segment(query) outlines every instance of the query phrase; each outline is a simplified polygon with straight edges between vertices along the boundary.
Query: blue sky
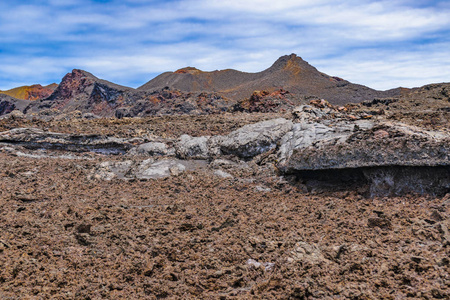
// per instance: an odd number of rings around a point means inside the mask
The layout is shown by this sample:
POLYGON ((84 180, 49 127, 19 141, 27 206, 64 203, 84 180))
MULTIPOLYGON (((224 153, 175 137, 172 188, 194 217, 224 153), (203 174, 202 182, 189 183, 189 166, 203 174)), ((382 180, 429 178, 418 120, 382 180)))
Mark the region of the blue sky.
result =
POLYGON ((87 70, 98 77, 123 85, 138 87, 162 72, 192 66, 207 71, 229 68, 250 72, 257 72, 269 67, 279 56, 295 53, 323 72, 378 89, 420 86, 431 82, 450 82, 450 1, 420 1, 392 0, 388 1, 348 0, 339 1, 333 0, 187 0, 183 1, 137 0, 21 0, 0 1, 0 89, 4 90, 21 85, 59 83, 63 76, 75 68, 87 70))

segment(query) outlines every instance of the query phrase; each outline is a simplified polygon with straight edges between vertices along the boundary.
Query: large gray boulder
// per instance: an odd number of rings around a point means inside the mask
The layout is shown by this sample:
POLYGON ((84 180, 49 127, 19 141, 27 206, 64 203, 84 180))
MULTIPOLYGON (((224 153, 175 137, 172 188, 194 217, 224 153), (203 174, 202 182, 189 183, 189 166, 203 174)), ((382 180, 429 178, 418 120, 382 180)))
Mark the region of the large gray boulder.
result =
POLYGON ((288 132, 292 129, 293 124, 291 120, 287 120, 283 118, 277 118, 279 119, 274 119, 244 126, 241 128, 228 134, 221 143, 220 149, 223 154, 229 154, 238 156, 244 158, 250 158, 273 149, 277 146, 277 142, 288 132))
MULTIPOLYGON (((355 122, 342 121, 331 124, 307 121, 302 121, 299 123, 294 124, 292 130, 283 137, 281 141, 280 149, 278 153, 280 165, 285 168, 288 167, 290 168, 292 164, 296 162, 295 155, 302 150, 307 149, 318 149, 318 143, 321 143, 326 148, 325 144, 335 144, 344 143, 348 136, 349 136, 358 128, 369 129, 373 127, 375 123, 365 120, 359 120, 355 122)), ((316 167, 312 165, 306 169, 314 168, 316 167)))
POLYGON ((205 159, 209 158, 210 154, 208 143, 210 137, 206 136, 197 137, 193 137, 186 134, 180 136, 179 140, 175 146, 177 156, 184 159, 187 158, 205 159))

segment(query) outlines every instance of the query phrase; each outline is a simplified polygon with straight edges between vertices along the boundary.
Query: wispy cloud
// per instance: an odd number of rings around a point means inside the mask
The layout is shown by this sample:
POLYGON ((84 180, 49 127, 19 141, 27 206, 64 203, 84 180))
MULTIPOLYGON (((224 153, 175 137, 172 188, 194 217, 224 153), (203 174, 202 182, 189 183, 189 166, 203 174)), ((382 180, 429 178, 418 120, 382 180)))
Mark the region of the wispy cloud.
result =
POLYGON ((83 68, 102 78, 122 84, 137 87, 160 73, 190 65, 206 70, 233 68, 250 72, 260 71, 268 67, 281 55, 296 53, 324 72, 379 89, 388 89, 400 85, 410 87, 438 81, 450 81, 450 55, 450 4, 446 1, 405 1, 346 0, 337 2, 329 0, 287 0, 283 1, 261 0, 201 0, 169 1, 115 0, 105 1, 83 0, 23 0, 0 2, 0 90, 23 84, 58 82, 62 76, 73 68, 83 68))

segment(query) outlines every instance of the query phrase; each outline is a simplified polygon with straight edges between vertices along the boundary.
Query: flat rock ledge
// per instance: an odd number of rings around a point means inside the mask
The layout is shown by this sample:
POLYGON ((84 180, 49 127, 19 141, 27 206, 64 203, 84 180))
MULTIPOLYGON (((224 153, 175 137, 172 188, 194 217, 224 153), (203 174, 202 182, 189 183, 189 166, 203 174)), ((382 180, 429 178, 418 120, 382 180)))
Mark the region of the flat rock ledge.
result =
POLYGON ((126 152, 133 147, 127 140, 118 138, 99 135, 81 135, 50 132, 35 128, 18 128, 3 132, 0 132, 0 145, 10 145, 21 146, 28 149, 35 150, 43 149, 76 152, 93 152, 105 154, 121 154, 126 152))

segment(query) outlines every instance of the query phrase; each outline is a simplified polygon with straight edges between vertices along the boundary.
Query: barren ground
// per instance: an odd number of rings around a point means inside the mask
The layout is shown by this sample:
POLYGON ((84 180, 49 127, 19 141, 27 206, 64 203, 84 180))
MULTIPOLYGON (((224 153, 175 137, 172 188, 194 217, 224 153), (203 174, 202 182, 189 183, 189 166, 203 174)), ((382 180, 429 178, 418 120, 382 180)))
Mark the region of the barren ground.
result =
MULTIPOLYGON (((450 273, 449 194, 441 198, 409 195, 404 197, 367 199, 358 194, 358 189, 342 192, 311 194, 305 192, 301 185, 283 180, 269 164, 247 169, 229 179, 212 176, 206 168, 159 180, 139 181, 125 181, 116 179, 111 181, 89 180, 88 176, 95 165, 110 158, 95 154, 84 155, 84 159, 39 159, 13 156, 6 152, 0 153, 0 299, 277 299, 401 299, 405 298, 446 299, 450 297, 450 273)), ((210 117, 168 117, 120 120, 101 120, 47 123, 4 120, 0 124, 4 130, 14 127, 35 126, 59 132, 98 133, 130 137, 154 132, 173 138, 184 132, 193 135, 224 134, 243 125, 275 116, 254 114, 243 116, 226 115, 210 117)))

